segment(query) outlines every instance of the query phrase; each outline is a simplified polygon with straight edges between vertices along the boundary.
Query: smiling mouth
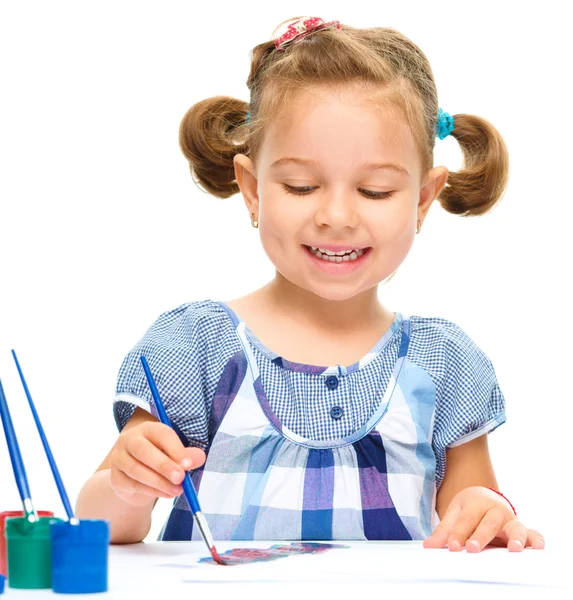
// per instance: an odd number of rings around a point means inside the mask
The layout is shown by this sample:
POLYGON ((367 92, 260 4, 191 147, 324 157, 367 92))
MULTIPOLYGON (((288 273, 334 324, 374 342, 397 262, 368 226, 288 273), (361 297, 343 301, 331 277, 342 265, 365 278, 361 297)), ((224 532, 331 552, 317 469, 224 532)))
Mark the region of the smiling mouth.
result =
POLYGON ((311 247, 303 244, 307 251, 317 258, 327 262, 337 263, 346 262, 353 262, 359 259, 371 249, 370 247, 348 251, 342 254, 337 254, 333 255, 320 252, 317 247, 315 250, 311 247))

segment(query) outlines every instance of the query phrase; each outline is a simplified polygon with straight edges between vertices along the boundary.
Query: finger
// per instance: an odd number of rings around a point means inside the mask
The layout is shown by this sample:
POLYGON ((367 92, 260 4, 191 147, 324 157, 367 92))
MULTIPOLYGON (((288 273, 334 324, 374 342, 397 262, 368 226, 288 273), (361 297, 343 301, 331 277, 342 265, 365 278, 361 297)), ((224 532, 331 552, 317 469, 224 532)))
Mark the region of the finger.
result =
POLYGON ((139 495, 144 499, 149 498, 161 497, 166 498, 173 498, 171 494, 166 494, 162 491, 144 484, 133 479, 116 467, 111 470, 110 484, 115 493, 121 498, 125 500, 130 501, 139 495))
POLYGON ((183 469, 188 470, 192 468, 190 461, 185 448, 176 432, 170 427, 162 423, 152 422, 147 422, 144 426, 143 432, 145 437, 155 446, 159 449, 183 469))
POLYGON ((537 531, 532 529, 527 529, 527 536, 526 547, 530 546, 534 549, 545 549, 545 541, 543 535, 537 531))
POLYGON ((461 508, 457 502, 452 501, 443 518, 430 536, 424 540, 423 545, 424 548, 442 548, 446 545, 450 532, 456 521, 461 511, 461 508))
POLYGON ((453 551, 458 551, 462 550, 467 541, 468 537, 472 535, 484 516, 483 509, 466 509, 462 510, 455 524, 452 528, 447 542, 448 548, 453 551))
POLYGON ((132 455, 125 453, 125 458, 119 462, 115 462, 112 466, 122 472, 136 482, 159 491, 171 497, 180 494, 182 490, 181 486, 173 484, 157 472, 143 463, 135 459, 132 455))
MULTIPOLYGON (((480 552, 504 527, 505 521, 507 518, 505 511, 503 511, 496 506, 489 509, 481 519, 473 532, 470 531, 464 541, 467 552, 480 552), (470 535, 470 539, 466 539, 470 535)), ((519 522, 515 519, 518 524, 519 522)))
POLYGON ((527 540, 527 529, 516 517, 507 522, 503 528, 502 532, 502 539, 505 539, 506 543, 505 544, 509 551, 519 552, 524 550, 527 540))
POLYGON ((187 469, 197 469, 205 463, 206 459, 206 454, 202 449, 194 447, 185 449, 187 458, 191 461, 191 466, 187 469))
POLYGON ((124 448, 128 455, 129 455, 139 463, 145 465, 158 474, 165 480, 165 484, 173 484, 178 485, 182 482, 184 475, 184 471, 178 463, 174 461, 157 447, 147 437, 137 436, 131 436, 126 440, 124 448))

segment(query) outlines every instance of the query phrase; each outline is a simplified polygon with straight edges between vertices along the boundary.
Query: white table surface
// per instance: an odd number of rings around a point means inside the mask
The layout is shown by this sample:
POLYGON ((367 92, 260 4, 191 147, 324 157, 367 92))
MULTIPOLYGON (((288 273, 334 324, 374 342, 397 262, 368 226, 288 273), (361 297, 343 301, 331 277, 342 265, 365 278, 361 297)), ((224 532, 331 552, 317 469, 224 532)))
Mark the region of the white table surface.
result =
MULTIPOLYGON (((269 598, 297 596, 322 600, 333 598, 352 598, 353 594, 375 593, 377 599, 394 598, 452 598, 457 595, 464 600, 475 598, 511 600, 573 598, 573 590, 569 582, 573 573, 571 554, 566 545, 538 550, 527 549, 519 553, 510 552, 505 548, 487 548, 480 553, 452 552, 446 549, 424 549, 420 541, 406 542, 383 541, 341 542, 350 548, 331 549, 322 554, 299 556, 289 556, 265 563, 229 566, 198 563, 199 558, 209 556, 204 542, 157 542, 109 547, 109 590, 106 594, 86 595, 60 595, 48 590, 16 590, 6 586, 3 598, 96 598, 115 599, 152 597, 161 600, 175 597, 194 598, 269 598)), ((290 542, 216 542, 219 553, 235 547, 266 548, 276 543, 285 544, 290 542)))

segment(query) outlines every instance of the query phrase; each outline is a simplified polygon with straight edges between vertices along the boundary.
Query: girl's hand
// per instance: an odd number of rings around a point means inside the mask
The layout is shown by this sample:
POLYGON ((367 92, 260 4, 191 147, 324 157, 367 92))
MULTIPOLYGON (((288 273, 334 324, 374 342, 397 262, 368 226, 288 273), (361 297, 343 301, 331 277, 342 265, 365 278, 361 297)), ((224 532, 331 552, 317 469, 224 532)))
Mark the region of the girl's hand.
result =
POLYGON ((543 536, 535 530, 526 528, 516 517, 508 502, 494 492, 483 486, 473 486, 460 491, 452 500, 443 518, 432 534, 423 541, 423 548, 443 548, 445 544, 452 551, 460 551, 464 546, 468 552, 480 552, 486 545, 507 546, 510 551, 521 551, 528 546, 538 549, 544 549, 543 536))
POLYGON ((186 448, 173 429, 162 423, 154 421, 146 421, 134 427, 124 430, 119 436, 109 456, 110 464, 110 484, 116 495, 124 501, 135 506, 141 506, 152 503, 157 497, 172 498, 182 493, 182 482, 186 471, 200 467, 205 461, 205 454, 200 448, 186 448))

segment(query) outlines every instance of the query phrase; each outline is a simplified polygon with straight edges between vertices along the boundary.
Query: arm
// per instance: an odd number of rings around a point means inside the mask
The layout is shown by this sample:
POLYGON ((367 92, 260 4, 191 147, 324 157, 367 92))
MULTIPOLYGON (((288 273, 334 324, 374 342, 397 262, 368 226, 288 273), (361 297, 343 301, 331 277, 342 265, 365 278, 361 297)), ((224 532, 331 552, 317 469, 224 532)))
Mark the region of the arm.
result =
POLYGON ((454 497, 463 489, 473 486, 483 486, 498 489, 495 475, 489 452, 487 435, 485 434, 468 442, 446 450, 446 468, 444 478, 437 495, 436 510, 440 518, 443 519, 447 509, 454 497))
POLYGON ((116 442, 102 463, 80 491, 76 504, 76 516, 81 519, 105 519, 111 522, 111 543, 133 543, 142 541, 151 528, 151 513, 158 497, 172 498, 182 493, 181 485, 185 470, 199 466, 204 462, 205 456, 202 450, 185 448, 173 430, 142 409, 137 408, 123 429, 116 442))
POLYGON ((506 546, 512 551, 521 551, 528 545, 537 548, 544 548, 543 536, 535 530, 526 528, 516 517, 510 504, 506 500, 487 488, 497 489, 497 483, 489 454, 486 434, 473 440, 446 450, 446 472, 436 500, 436 509, 441 521, 432 534, 424 540, 423 546, 427 548, 441 548, 447 545, 450 550, 459 551, 465 546, 467 551, 478 552, 487 545, 506 546))
MULTIPOLYGON (((141 541, 148 533, 151 526, 151 512, 158 498, 150 497, 148 502, 138 507, 124 501, 117 496, 111 486, 111 456, 115 447, 115 444, 94 474, 82 487, 79 493, 76 504, 76 516, 81 519, 105 519, 111 521, 111 543, 132 543, 141 541)), ((122 431, 128 431, 146 421, 158 420, 151 415, 138 407, 122 431)))

